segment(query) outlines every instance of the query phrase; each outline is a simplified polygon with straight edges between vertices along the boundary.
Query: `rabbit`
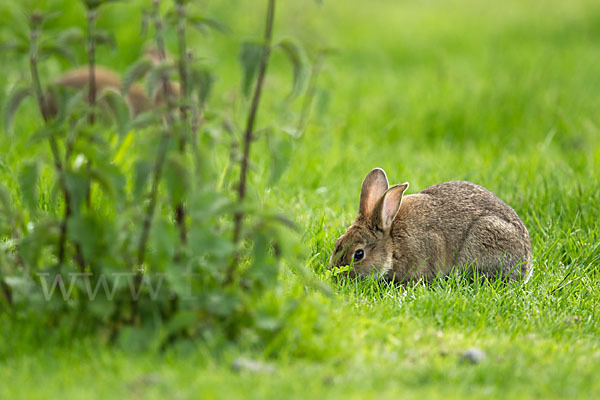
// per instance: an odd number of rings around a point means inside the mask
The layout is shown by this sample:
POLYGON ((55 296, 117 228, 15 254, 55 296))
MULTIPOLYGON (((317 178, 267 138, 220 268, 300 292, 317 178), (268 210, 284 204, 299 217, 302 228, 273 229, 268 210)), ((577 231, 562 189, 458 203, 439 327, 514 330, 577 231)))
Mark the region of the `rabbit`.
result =
MULTIPOLYGON (((126 97, 126 102, 131 116, 135 117, 139 114, 161 106, 165 104, 164 88, 160 84, 155 89, 153 94, 150 99, 144 91, 142 87, 136 84, 132 84, 129 88, 126 97)), ((87 89, 89 82, 89 66, 82 66, 68 71, 61 75, 54 84, 58 87, 80 90, 87 89)), ((122 80, 118 73, 102 66, 95 66, 95 77, 96 89, 99 94, 107 90, 121 91, 122 85, 122 80)), ((179 82, 168 81, 167 91, 169 96, 176 98, 180 97, 181 93, 179 82)), ((161 61, 157 50, 153 48, 147 48, 145 54, 154 65, 158 65, 161 61)), ((47 94, 49 100, 51 115, 55 116, 58 112, 58 106, 50 91, 47 94)), ((170 56, 167 53, 167 60, 170 56)))
MULTIPOLYGON (((87 88, 89 81, 89 67, 85 66, 66 71, 55 83, 58 87, 71 88, 81 90, 87 88)), ((130 87, 126 96, 126 100, 131 115, 135 116, 152 108, 152 102, 149 100, 144 91, 140 86, 134 84, 130 87)), ((120 91, 122 85, 120 76, 115 72, 107 68, 97 66, 95 72, 96 87, 99 94, 106 90, 120 91)), ((53 114, 57 113, 56 106, 53 99, 51 97, 53 114)))
POLYGON ((428 282, 439 276, 446 276, 454 269, 472 271, 474 266, 483 277, 490 279, 528 280, 531 272, 531 246, 528 230, 514 210, 484 187, 465 181, 451 181, 428 187, 417 194, 403 195, 410 184, 404 183, 388 188, 388 179, 383 169, 375 168, 367 175, 362 184, 359 211, 355 221, 337 241, 329 262, 329 268, 351 265, 349 276, 370 276, 403 283, 422 280, 428 282))

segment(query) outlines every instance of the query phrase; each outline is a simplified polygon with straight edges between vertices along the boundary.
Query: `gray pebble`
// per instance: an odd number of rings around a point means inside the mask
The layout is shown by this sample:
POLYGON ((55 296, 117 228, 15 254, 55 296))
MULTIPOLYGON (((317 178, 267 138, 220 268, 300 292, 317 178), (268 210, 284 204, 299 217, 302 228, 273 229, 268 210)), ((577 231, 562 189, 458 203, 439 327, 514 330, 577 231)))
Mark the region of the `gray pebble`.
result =
POLYGON ((254 360, 243 358, 237 358, 232 365, 232 369, 237 372, 246 371, 257 373, 272 373, 275 371, 275 367, 273 365, 254 360))
POLYGON ((486 356, 485 352, 482 350, 478 348, 474 347, 468 349, 461 355, 460 360, 462 362, 467 362, 473 364, 477 364, 485 360, 486 356))

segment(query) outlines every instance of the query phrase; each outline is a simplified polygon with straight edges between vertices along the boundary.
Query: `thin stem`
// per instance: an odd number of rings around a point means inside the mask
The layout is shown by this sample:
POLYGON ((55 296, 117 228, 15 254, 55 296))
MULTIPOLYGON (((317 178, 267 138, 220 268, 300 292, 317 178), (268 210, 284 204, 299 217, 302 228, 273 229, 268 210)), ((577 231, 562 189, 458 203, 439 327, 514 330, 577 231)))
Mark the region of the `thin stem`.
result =
MULTIPOLYGON (((71 202, 70 195, 65 185, 63 174, 63 167, 56 139, 53 135, 49 135, 49 142, 54 163, 57 172, 59 183, 65 199, 65 215, 61 222, 58 246, 58 261, 60 266, 64 263, 65 255, 65 250, 67 231, 67 220, 71 213, 71 202)), ((38 61, 38 42, 40 34, 39 26, 34 24, 30 37, 30 51, 29 55, 30 67, 30 71, 32 78, 39 109, 45 124, 49 125, 50 115, 39 76, 37 61, 38 61)))
MULTIPOLYGON (((30 70, 32 77, 34 88, 39 109, 45 123, 49 123, 49 113, 46 106, 46 101, 40 80, 37 64, 37 57, 39 33, 38 29, 34 28, 31 33, 30 40, 30 52, 29 56, 30 66, 30 70)), ((60 158, 58 157, 56 162, 60 163, 60 158)))
POLYGON ((161 174, 168 148, 170 137, 169 133, 164 133, 161 139, 158 156, 153 169, 153 177, 149 203, 148 206, 143 224, 142 234, 138 248, 138 266, 141 266, 144 262, 147 242, 152 222, 152 218, 156 207, 157 198, 161 174))
MULTIPOLYGON (((145 258, 146 248, 158 196, 158 191, 163 168, 167 153, 172 129, 174 125, 172 111, 174 107, 171 96, 169 84, 167 77, 163 76, 161 80, 163 93, 167 107, 165 118, 166 122, 166 127, 161 139, 155 164, 153 170, 153 178, 148 207, 144 218, 140 240, 138 247, 138 268, 142 268, 145 258)), ((160 18, 160 0, 153 0, 153 16, 155 28, 155 38, 160 61, 163 62, 166 58, 166 51, 162 34, 162 22, 160 18)), ((131 321, 134 321, 138 313, 138 299, 132 296, 132 306, 131 321)), ((142 271, 138 269, 135 279, 135 286, 137 292, 142 282, 142 271)))
POLYGON ((12 293, 10 288, 3 279, 0 278, 0 285, 2 289, 3 294, 9 307, 12 307, 12 293))
MULTIPOLYGON (((152 222, 152 217, 154 212, 160 179, 167 152, 170 133, 174 123, 172 113, 173 105, 168 81, 166 77, 162 77, 161 81, 164 98, 167 105, 166 120, 166 128, 161 140, 159 150, 153 171, 153 181, 150 196, 150 202, 147 209, 143 225, 142 233, 138 249, 138 263, 140 266, 144 263, 146 244, 152 222)), ((159 12, 160 4, 160 0, 153 0, 153 14, 155 29, 155 38, 160 61, 166 60, 166 53, 162 31, 162 23, 159 12)))
POLYGON ((96 42, 95 23, 97 16, 96 9, 88 9, 88 49, 89 81, 89 87, 88 100, 90 108, 89 121, 90 124, 94 124, 95 118, 95 112, 97 92, 95 71, 96 57, 96 42))
POLYGON ((191 144, 196 164, 198 172, 200 168, 200 155, 198 151, 199 142, 198 141, 198 131, 200 126, 203 121, 203 110, 195 106, 191 113, 191 122, 190 126, 191 130, 191 139, 192 143, 191 144))
MULTIPOLYGON (((181 120, 184 131, 180 138, 179 147, 180 154, 184 154, 188 135, 187 128, 188 112, 190 103, 187 58, 187 51, 185 21, 186 10, 184 1, 176 0, 177 6, 177 31, 179 52, 178 69, 180 77, 181 87, 181 96, 183 99, 183 103, 180 107, 181 120)), ((176 221, 179 229, 180 239, 182 243, 186 243, 187 239, 187 232, 185 224, 185 208, 183 202, 179 202, 176 206, 175 215, 176 221)))
MULTIPOLYGON (((237 192, 239 203, 242 204, 246 196, 247 178, 250 153, 250 148, 254 130, 256 116, 258 111, 263 84, 271 51, 271 46, 272 32, 275 9, 275 0, 269 0, 266 20, 264 40, 262 57, 251 105, 247 120, 245 132, 243 140, 243 156, 240 162, 241 168, 240 179, 237 192)), ((241 210, 235 213, 234 218, 234 231, 233 240, 236 245, 239 242, 245 213, 241 210)), ((232 265, 228 272, 228 281, 231 281, 235 265, 232 265)))
MULTIPOLYGON (((140 287, 142 283, 143 275, 141 270, 145 257, 147 243, 157 202, 160 179, 169 144, 170 136, 166 131, 161 138, 158 155, 153 170, 153 178, 149 202, 143 223, 142 232, 138 248, 138 259, 137 257, 138 270, 136 274, 134 283, 136 293, 139 293, 140 287)), ((134 322, 138 312, 138 298, 132 295, 131 310, 131 322, 134 322)))
MULTIPOLYGON (((190 111, 191 115, 190 128, 191 131, 188 137, 191 141, 191 145, 195 161, 196 166, 196 170, 199 171, 201 166, 200 155, 198 149, 199 143, 198 138, 198 134, 199 128, 204 122, 204 106, 196 102, 190 111)), ((187 51, 186 57, 189 63, 193 58, 191 52, 187 51)), ((191 101, 191 95, 189 89, 186 89, 186 94, 191 101)), ((187 127, 187 123, 185 126, 187 127)))
MULTIPOLYGON (((177 14, 178 20, 177 24, 178 46, 179 54, 178 67, 181 85, 181 96, 184 100, 184 104, 180 109, 184 122, 187 117, 187 113, 189 106, 189 85, 187 61, 187 54, 186 31, 185 19, 186 11, 184 1, 178 0, 177 3, 177 14)), ((185 143, 185 137, 182 141, 182 147, 185 143)))

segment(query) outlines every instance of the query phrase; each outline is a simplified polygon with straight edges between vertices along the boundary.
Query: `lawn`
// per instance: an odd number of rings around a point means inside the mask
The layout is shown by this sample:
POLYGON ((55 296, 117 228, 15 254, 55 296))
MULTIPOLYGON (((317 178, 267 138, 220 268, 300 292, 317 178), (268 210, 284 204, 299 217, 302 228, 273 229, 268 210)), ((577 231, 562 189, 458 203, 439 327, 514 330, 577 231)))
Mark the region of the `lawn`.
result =
MULTIPOLYGON (((258 140, 253 152, 252 195, 298 223, 304 263, 316 276, 300 277, 294 265, 281 271, 282 290, 302 298, 288 325, 265 347, 255 347, 250 337, 231 344, 216 338, 180 343, 165 351, 139 351, 107 342, 101 334, 77 338, 36 325, 4 323, 0 330, 0 398, 414 398, 600 398, 600 341, 600 35, 600 3, 591 0, 482 2, 477 0, 308 2, 278 1, 275 29, 276 37, 292 37, 310 48, 330 47, 336 50, 325 61, 305 136, 292 143, 290 162, 276 186, 269 186, 270 160, 267 141, 258 140), (453 278, 425 285, 398 287, 381 282, 326 279, 327 263, 337 237, 342 234, 357 212, 362 179, 373 167, 385 168, 391 183, 410 182, 409 194, 447 180, 468 180, 487 187, 514 208, 530 231, 535 271, 529 283, 465 283, 453 278), (462 356, 470 348, 480 349, 486 357, 474 363, 462 356), (231 368, 242 359, 256 361, 256 368, 231 368)), ((218 16, 232 28, 231 36, 200 36, 190 44, 219 72, 213 102, 239 108, 231 93, 242 77, 236 60, 240 38, 259 35, 264 8, 263 2, 233 1, 206 1, 206 14, 218 16)), ((97 23, 115 30, 119 48, 99 52, 99 62, 122 71, 141 44, 127 18, 139 15, 140 0, 123 7, 109 6, 97 23)), ((284 110, 292 125, 300 105, 282 102, 290 88, 290 68, 277 53, 267 74, 265 102, 258 119, 264 126, 284 110)), ((2 177, 10 188, 10 172, 30 156, 28 135, 35 124, 23 116, 35 112, 33 101, 18 112, 14 134, 0 137, 2 177)), ((20 60, 2 59, 0 99, 22 74, 20 60)), ((63 6, 72 1, 29 2, 64 8, 64 20, 81 18, 82 9, 63 6)), ((48 75, 65 66, 53 63, 43 72, 48 75)), ((225 164, 226 152, 216 157, 216 164, 225 164)))

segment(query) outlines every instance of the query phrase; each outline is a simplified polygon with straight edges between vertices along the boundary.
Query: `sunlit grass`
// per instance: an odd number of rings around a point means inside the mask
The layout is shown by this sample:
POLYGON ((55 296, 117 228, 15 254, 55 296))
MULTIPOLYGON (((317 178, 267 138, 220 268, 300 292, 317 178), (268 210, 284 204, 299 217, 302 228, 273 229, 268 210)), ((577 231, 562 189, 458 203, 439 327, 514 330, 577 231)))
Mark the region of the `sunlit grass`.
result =
MULTIPOLYGON (((299 278, 294 267, 282 274, 287 290, 305 294, 305 301, 289 312, 289 326, 274 335, 271 348, 254 348, 250 337, 243 343, 225 343, 210 337, 203 343, 186 343, 163 354, 135 354, 88 339, 74 345, 59 332, 15 331, 1 327, 0 398, 166 397, 277 398, 596 398, 600 396, 600 324, 600 182, 598 172, 600 165, 600 8, 596 1, 514 1, 491 3, 472 0, 389 2, 327 1, 320 7, 312 2, 279 2, 277 33, 339 48, 339 54, 328 59, 306 136, 294 144, 292 159, 279 184, 267 191, 253 189, 250 195, 277 206, 301 227, 307 265, 318 279, 299 278), (391 183, 409 181, 409 194, 446 180, 466 179, 489 188, 517 211, 531 232, 535 271, 529 283, 465 282, 460 276, 405 287, 372 280, 327 280, 326 265, 335 240, 352 221, 357 210, 361 179, 373 167, 385 168, 391 183), (274 364, 275 373, 232 372, 230 365, 240 355, 274 364), (460 362, 462 352, 474 346, 484 351, 487 359, 476 365, 460 362)), ((220 72, 215 102, 227 103, 240 78, 236 60, 238 38, 251 30, 243 18, 261 12, 253 2, 234 2, 239 10, 226 3, 209 2, 209 11, 219 14, 235 29, 233 38, 213 37, 196 41, 201 53, 220 55, 210 60, 220 72)), ((25 117, 12 135, 0 137, 0 177, 13 189, 17 164, 31 156, 27 135, 36 125, 25 117)), ((290 73, 276 57, 266 85, 266 108, 258 117, 265 126, 289 89, 283 77, 290 73)), ((257 189, 267 186, 270 164, 267 146, 258 140, 251 179, 257 189)), ((117 35, 125 45, 118 51, 124 58, 104 56, 117 69, 131 61, 126 51, 137 46, 132 27, 119 25, 117 35)), ((9 61, 0 70, 16 80, 20 72, 9 61)), ((264 300, 267 308, 277 301, 276 293, 264 300)))

